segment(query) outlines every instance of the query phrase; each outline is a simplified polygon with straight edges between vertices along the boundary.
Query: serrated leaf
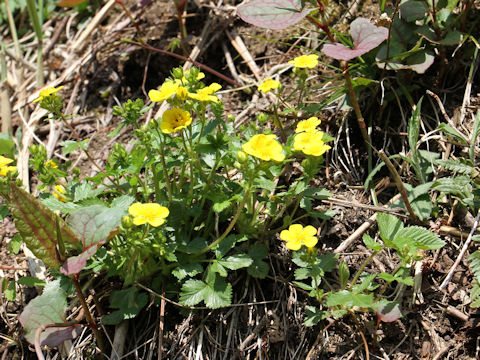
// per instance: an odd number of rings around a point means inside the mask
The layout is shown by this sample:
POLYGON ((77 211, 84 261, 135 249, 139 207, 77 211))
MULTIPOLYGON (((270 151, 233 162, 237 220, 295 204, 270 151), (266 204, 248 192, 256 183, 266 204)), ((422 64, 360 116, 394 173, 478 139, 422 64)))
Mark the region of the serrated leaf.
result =
POLYGON ((41 202, 48 208, 53 211, 59 211, 64 214, 67 214, 72 211, 81 207, 77 204, 70 202, 62 202, 58 200, 58 199, 51 195, 47 197, 42 199, 41 202))
POLYGON ((224 200, 226 201, 219 202, 215 202, 212 207, 213 211, 217 213, 220 213, 231 206, 231 201, 229 200, 224 200))
POLYGON ((307 305, 305 308, 306 314, 306 316, 304 324, 308 327, 316 325, 319 322, 324 319, 328 316, 328 312, 320 310, 320 309, 314 306, 307 305))
POLYGON ((375 241, 372 237, 367 234, 364 234, 362 239, 366 247, 377 252, 378 252, 382 249, 382 245, 376 242, 375 241))
POLYGON ((21 236, 18 233, 13 236, 13 237, 8 243, 8 249, 12 254, 17 255, 20 250, 23 240, 21 236))
POLYGON ((231 305, 232 292, 232 288, 231 284, 226 282, 224 278, 221 277, 216 275, 213 281, 208 283, 203 294, 204 296, 204 301, 207 307, 215 309, 231 305))
POLYGON ((7 200, 17 229, 21 235, 27 246, 33 253, 47 265, 57 269, 60 266, 56 254, 57 234, 56 221, 58 221, 60 233, 64 243, 75 244, 81 242, 75 234, 66 224, 63 220, 30 194, 11 183, 10 186, 10 195, 7 200))
POLYGON ((297 281, 293 281, 292 283, 302 289, 306 291, 310 291, 315 289, 310 285, 297 281))
POLYGON ((237 7, 237 13, 240 18, 246 22, 263 28, 272 29, 283 29, 295 24, 308 15, 311 10, 310 9, 302 8, 302 0, 254 0, 237 7))
POLYGON ((194 306, 204 300, 204 294, 206 290, 207 286, 203 281, 192 279, 188 279, 182 286, 180 294, 180 303, 187 306, 194 306))
POLYGON ((143 292, 139 293, 137 287, 131 287, 131 288, 113 291, 110 297, 110 307, 119 309, 109 314, 102 317, 102 323, 106 325, 114 325, 119 324, 122 320, 135 318, 148 303, 148 295, 143 292))
POLYGON ((208 269, 210 272, 218 273, 218 274, 223 277, 227 277, 228 273, 224 266, 217 261, 214 261, 210 266, 208 269))
POLYGON ((403 229, 403 223, 395 216, 390 214, 384 213, 377 213, 377 221, 381 238, 384 242, 393 241, 395 235, 399 230, 403 229))
POLYGON ((248 240, 248 236, 241 234, 231 234, 221 241, 215 249, 215 254, 218 260, 222 258, 234 247, 237 242, 242 242, 248 240))
POLYGON ((373 281, 376 277, 378 275, 374 274, 369 274, 363 275, 366 273, 363 273, 360 277, 361 283, 353 286, 352 291, 355 293, 360 293, 367 289, 372 290, 371 285, 373 281))
POLYGON ((338 292, 332 292, 327 295, 325 299, 325 305, 330 307, 331 306, 345 306, 350 308, 356 306, 363 308, 371 308, 374 302, 374 298, 373 294, 366 294, 354 293, 346 290, 342 290, 338 292))
POLYGON ((456 160, 451 159, 439 160, 438 159, 435 163, 445 168, 446 169, 456 173, 458 173, 466 175, 470 175, 474 168, 471 162, 467 160, 460 158, 456 160))
POLYGON ((296 270, 295 268, 294 275, 296 280, 303 280, 309 278, 311 275, 311 270, 308 268, 297 268, 296 270))
POLYGON ((411 227, 404 228, 398 231, 395 236, 394 242, 397 243, 402 241, 406 239, 410 239, 414 240, 416 244, 418 249, 431 250, 435 250, 440 248, 444 246, 445 242, 439 238, 436 234, 424 228, 417 226, 409 226, 411 227))
POLYGON ((86 150, 88 149, 88 145, 89 139, 86 139, 79 142, 71 140, 66 140, 58 144, 63 147, 62 148, 62 153, 63 155, 67 155, 72 152, 78 149, 82 149, 86 150))
POLYGON ((250 266, 253 262, 253 259, 247 254, 236 254, 219 261, 223 266, 231 270, 236 270, 250 266))
POLYGON ((117 208, 124 209, 128 211, 129 206, 135 201, 135 198, 133 196, 127 195, 123 195, 121 196, 116 198, 112 201, 111 206, 113 208, 117 208))
POLYGON ((385 40, 388 38, 388 28, 377 26, 368 20, 369 19, 359 17, 352 22, 350 26, 350 33, 352 36, 354 48, 352 49, 348 48, 342 44, 338 43, 332 44, 326 44, 322 47, 322 51, 328 56, 334 59, 348 61, 356 57, 364 55, 381 44, 385 40))
POLYGON ((480 281, 480 251, 478 250, 474 252, 469 256, 470 265, 469 263, 469 265, 472 272, 477 280, 478 281, 480 281))
POLYGON ((269 269, 269 265, 265 262, 261 260, 254 260, 253 264, 252 264, 248 267, 247 271, 249 275, 256 278, 263 279, 268 275, 269 269))
POLYGON ((189 264, 180 265, 174 269, 173 268, 172 273, 178 280, 182 280, 186 277, 193 277, 198 274, 203 272, 203 268, 200 263, 187 263, 189 264))
MULTIPOLYGON (((60 280, 56 280, 46 285, 42 294, 31 301, 25 308, 18 318, 25 331, 25 338, 32 344, 34 344, 35 338, 35 333, 38 327, 42 325, 61 323, 67 322, 64 313, 67 307, 66 295, 60 286, 60 280)), ((69 327, 51 327, 42 332, 40 339, 40 345, 54 347, 66 340, 73 339, 83 331, 83 326, 71 326, 69 327)))

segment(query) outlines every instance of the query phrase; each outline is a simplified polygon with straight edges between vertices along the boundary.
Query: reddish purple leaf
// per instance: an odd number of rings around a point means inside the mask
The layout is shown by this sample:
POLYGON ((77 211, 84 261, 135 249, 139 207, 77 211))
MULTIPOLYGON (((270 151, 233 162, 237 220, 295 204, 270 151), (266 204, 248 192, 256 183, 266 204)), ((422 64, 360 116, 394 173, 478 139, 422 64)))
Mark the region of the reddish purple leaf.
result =
POLYGON ((99 246, 103 244, 105 241, 94 244, 80 254, 80 255, 68 258, 63 264, 61 268, 60 267, 60 272, 65 275, 71 275, 79 273, 86 265, 87 260, 95 254, 99 246))
POLYGON ((375 48, 388 38, 388 29, 384 27, 379 27, 372 23, 367 18, 358 18, 352 22, 350 28, 350 34, 352 35, 354 47, 353 50, 339 43, 331 44, 325 44, 321 50, 328 56, 338 60, 348 61, 354 58, 362 55, 370 51, 375 48))
POLYGON ((380 302, 376 307, 376 314, 379 320, 386 323, 393 322, 399 319, 402 315, 399 304, 395 302, 380 302))
POLYGON ((254 0, 237 7, 237 13, 240 18, 246 22, 263 28, 272 29, 284 29, 300 21, 310 13, 311 9, 302 8, 301 0, 254 0))
MULTIPOLYGON (((42 294, 31 301, 25 308, 18 318, 25 331, 25 338, 32 344, 34 344, 35 338, 35 333, 38 328, 43 325, 63 323, 66 322, 65 313, 67 306, 65 291, 61 289, 59 280, 56 280, 46 285, 42 294)), ((57 346, 65 340, 72 339, 79 335, 84 328, 81 326, 70 326, 66 327, 55 327, 47 328, 42 333, 40 337, 41 345, 46 345, 52 347, 57 346)))

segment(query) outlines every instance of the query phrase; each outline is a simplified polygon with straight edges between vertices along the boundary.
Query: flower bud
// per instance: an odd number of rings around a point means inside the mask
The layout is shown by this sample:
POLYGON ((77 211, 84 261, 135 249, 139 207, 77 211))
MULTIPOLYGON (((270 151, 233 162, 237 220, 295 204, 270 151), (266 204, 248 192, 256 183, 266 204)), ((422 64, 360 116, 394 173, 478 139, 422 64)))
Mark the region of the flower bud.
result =
POLYGON ((182 79, 184 75, 182 67, 177 67, 172 70, 172 74, 175 79, 182 79))
POLYGON ((268 115, 266 113, 262 112, 257 115, 257 119, 259 122, 260 123, 266 123, 268 120, 268 115))
POLYGON ((237 159, 239 163, 243 164, 248 161, 248 155, 244 152, 242 151, 238 151, 237 155, 237 159))

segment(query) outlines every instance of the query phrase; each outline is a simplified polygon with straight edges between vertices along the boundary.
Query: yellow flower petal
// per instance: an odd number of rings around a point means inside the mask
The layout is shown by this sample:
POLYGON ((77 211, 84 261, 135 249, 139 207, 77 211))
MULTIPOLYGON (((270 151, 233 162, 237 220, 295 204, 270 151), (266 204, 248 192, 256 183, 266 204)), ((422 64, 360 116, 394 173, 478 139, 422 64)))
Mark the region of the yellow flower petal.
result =
POLYGON ((302 245, 303 244, 299 241, 297 240, 294 240, 287 242, 286 247, 291 250, 296 251, 300 249, 302 245))
POLYGON ((268 93, 270 91, 274 89, 276 89, 280 86, 280 82, 276 80, 274 80, 269 77, 265 78, 262 83, 258 86, 258 90, 264 93, 268 93))
POLYGON ((296 133, 305 132, 316 131, 316 127, 322 122, 316 117, 310 117, 309 119, 301 121, 298 123, 295 131, 296 133))
POLYGON ((304 55, 294 58, 295 59, 288 62, 293 65, 297 68, 313 68, 317 66, 318 64, 318 55, 314 54, 309 54, 311 55, 304 55))
POLYGON ((2 166, 4 167, 0 167, 0 176, 6 176, 8 173, 13 172, 17 170, 17 167, 15 166, 2 166))
POLYGON ((4 167, 4 166, 13 162, 15 160, 10 159, 0 155, 0 167, 4 167))
POLYGON ((156 203, 145 203, 147 204, 139 203, 134 203, 128 208, 129 214, 133 217, 132 221, 134 225, 142 225, 146 223, 150 224, 152 226, 157 227, 161 225, 165 222, 165 218, 169 216, 169 211, 167 208, 160 205, 156 203))
POLYGON ((258 158, 265 161, 275 160, 276 161, 284 161, 285 156, 282 152, 283 149, 281 144, 275 140, 275 135, 272 134, 268 135, 261 134, 257 134, 252 137, 248 142, 242 145, 242 150, 246 153, 250 155, 258 158))
POLYGON ((158 90, 153 89, 149 91, 148 95, 151 101, 154 102, 161 102, 170 98, 174 95, 175 95, 178 88, 180 86, 179 83, 174 82, 170 81, 165 81, 162 85, 160 89, 158 90))
POLYGON ((186 111, 179 108, 174 108, 165 111, 162 117, 162 121, 160 125, 162 132, 167 134, 171 133, 176 132, 188 126, 192 123, 192 119, 189 112, 186 111))

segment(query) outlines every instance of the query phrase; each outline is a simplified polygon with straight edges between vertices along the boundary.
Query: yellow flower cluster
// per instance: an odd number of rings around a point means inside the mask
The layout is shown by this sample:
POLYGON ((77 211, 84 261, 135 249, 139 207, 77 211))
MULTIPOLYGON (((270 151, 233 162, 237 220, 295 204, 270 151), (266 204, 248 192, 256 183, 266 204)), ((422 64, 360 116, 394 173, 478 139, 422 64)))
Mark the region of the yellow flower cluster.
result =
POLYGON ((271 161, 269 160, 280 161, 284 161, 285 156, 282 152, 283 149, 281 144, 276 140, 276 136, 272 134, 268 135, 261 134, 257 134, 252 137, 249 141, 242 146, 242 150, 246 153, 253 156, 265 161, 271 161))
POLYGON ((7 158, 3 156, 0 156, 0 176, 6 176, 9 172, 13 172, 16 171, 16 166, 6 166, 9 164, 13 162, 14 160, 7 158))
POLYGON ((293 146, 295 150, 300 151, 307 155, 318 156, 322 155, 332 147, 324 143, 323 138, 324 133, 318 130, 317 131, 317 126, 322 122, 316 117, 312 117, 308 119, 298 123, 295 131, 297 134, 294 138, 294 142, 293 146))
MULTIPOLYGON (((159 90, 153 89, 149 91, 148 96, 152 102, 162 102, 171 98, 175 95, 181 100, 185 100, 187 97, 204 102, 213 102, 218 103, 219 101, 218 97, 213 95, 213 94, 221 89, 221 85, 217 83, 213 83, 194 92, 189 92, 187 88, 183 85, 186 81, 185 76, 182 80, 168 81, 163 83, 159 90)), ((205 76, 203 73, 199 73, 197 80, 201 79, 205 76)))
POLYGON ((169 212, 168 208, 162 206, 157 203, 135 203, 130 206, 128 210, 129 214, 133 217, 133 224, 138 226, 147 223, 153 227, 157 227, 164 224, 165 220, 168 216, 169 212))
POLYGON ((311 68, 309 69, 315 68, 318 64, 318 55, 314 54, 309 54, 311 55, 304 55, 294 58, 294 60, 289 61, 289 63, 294 65, 295 68, 311 68))
POLYGON ((270 91, 274 89, 276 89, 280 86, 280 82, 276 80, 274 80, 269 77, 265 78, 262 83, 258 86, 258 90, 264 93, 268 93, 270 91))
POLYGON ((291 250, 296 251, 300 249, 304 244, 308 249, 313 248, 317 244, 318 240, 316 236, 317 232, 316 228, 310 225, 304 227, 300 224, 291 224, 288 230, 283 230, 280 234, 280 239, 286 241, 286 247, 291 250))
POLYGON ((39 97, 33 101, 33 103, 42 101, 43 100, 46 98, 56 94, 57 92, 63 88, 63 86, 61 86, 57 88, 53 87, 47 87, 41 90, 40 89, 39 97))

